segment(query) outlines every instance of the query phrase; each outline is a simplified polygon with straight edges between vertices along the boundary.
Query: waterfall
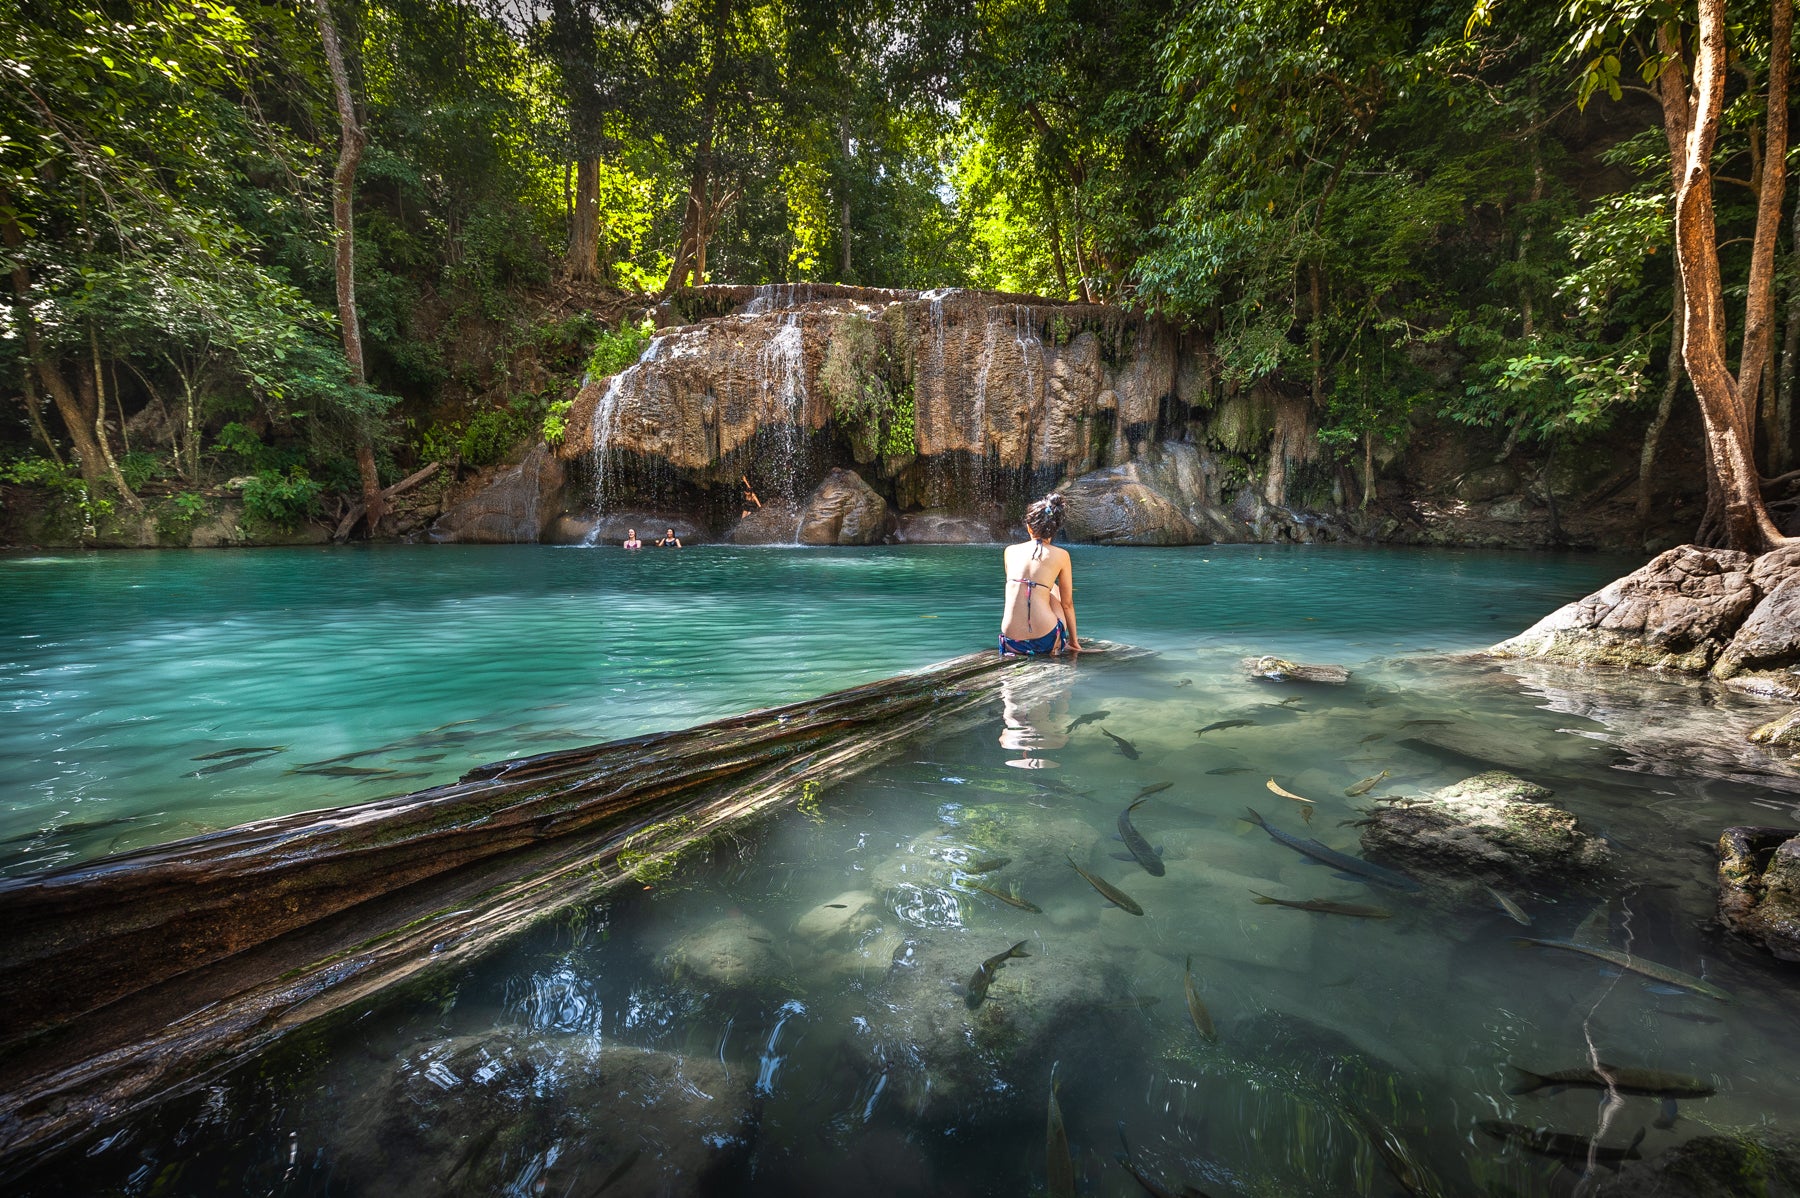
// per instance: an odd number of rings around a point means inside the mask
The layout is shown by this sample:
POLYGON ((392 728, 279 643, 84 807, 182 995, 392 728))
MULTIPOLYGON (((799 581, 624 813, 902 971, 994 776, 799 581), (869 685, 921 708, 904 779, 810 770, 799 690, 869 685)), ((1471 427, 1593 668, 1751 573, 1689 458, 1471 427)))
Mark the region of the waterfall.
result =
POLYGON ((637 362, 612 377, 602 397, 597 403, 593 419, 593 442, 594 476, 593 505, 597 516, 605 511, 610 497, 608 492, 611 473, 612 441, 618 430, 621 416, 622 402, 630 388, 634 386, 643 367, 657 359, 667 339, 667 335, 659 335, 652 338, 637 362))
POLYGON ((1043 345, 1038 335, 1034 310, 1025 304, 1014 305, 1014 340, 1020 351, 1024 383, 1023 396, 1027 409, 1041 414, 1043 433, 1043 461, 1035 464, 1041 469, 1051 468, 1050 419, 1047 393, 1040 396, 1041 381, 1033 373, 1033 358, 1041 369, 1044 361, 1043 345))
POLYGON ((971 408, 972 434, 970 438, 972 452, 979 455, 979 461, 975 465, 976 474, 975 483, 976 497, 987 502, 996 498, 995 465, 986 440, 986 414, 988 382, 997 340, 998 323, 992 317, 992 309, 984 309, 984 331, 979 370, 976 375, 974 399, 971 408))
POLYGON ((771 472, 782 494, 797 501, 807 474, 807 439, 804 408, 808 393, 805 377, 804 337, 799 312, 789 312, 758 355, 761 378, 763 427, 776 427, 779 440, 776 450, 778 460, 771 472))

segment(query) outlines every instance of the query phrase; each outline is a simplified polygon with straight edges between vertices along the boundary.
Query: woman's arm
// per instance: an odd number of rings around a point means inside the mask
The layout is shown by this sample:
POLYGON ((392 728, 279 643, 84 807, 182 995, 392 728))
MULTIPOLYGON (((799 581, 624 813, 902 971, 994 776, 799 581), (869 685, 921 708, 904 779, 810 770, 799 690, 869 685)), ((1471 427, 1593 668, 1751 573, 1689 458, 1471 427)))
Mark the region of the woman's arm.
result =
POLYGON ((1061 606, 1070 648, 1079 652, 1081 647, 1078 640, 1075 608, 1073 599, 1072 564, 1068 554, 1064 550, 1061 570, 1056 581, 1057 591, 1061 606))

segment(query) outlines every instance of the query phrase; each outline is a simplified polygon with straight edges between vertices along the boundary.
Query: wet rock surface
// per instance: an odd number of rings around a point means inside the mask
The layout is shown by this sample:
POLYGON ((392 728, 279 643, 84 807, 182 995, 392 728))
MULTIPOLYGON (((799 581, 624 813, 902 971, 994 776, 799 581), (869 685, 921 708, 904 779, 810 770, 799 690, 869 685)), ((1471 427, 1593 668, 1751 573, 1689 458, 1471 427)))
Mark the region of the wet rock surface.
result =
POLYGON ((1783 960, 1800 962, 1800 829, 1745 826, 1725 829, 1718 844, 1718 914, 1723 925, 1783 960))
POLYGON ((433 524, 428 535, 434 541, 454 543, 508 543, 537 542, 552 528, 561 512, 566 474, 564 465, 543 444, 532 448, 518 465, 502 470, 472 495, 449 507, 433 524))
POLYGON ((1575 816, 1551 802, 1553 792, 1499 770, 1472 776, 1422 797, 1390 801, 1371 812, 1361 835, 1362 850, 1371 859, 1397 865, 1463 901, 1477 902, 1481 885, 1553 884, 1562 889, 1601 877, 1612 860, 1606 843, 1578 828, 1575 816))
POLYGON ((734 1082, 721 1062, 602 1043, 597 1036, 503 1032, 426 1042, 408 1053, 387 1075, 349 1094, 338 1133, 336 1176, 358 1193, 421 1196, 451 1193, 596 1193, 603 1185, 608 1196, 700 1193, 732 1176, 748 1153, 753 1109, 741 1076, 734 1082))
POLYGON ((1251 677, 1280 682, 1303 682, 1339 685, 1347 684, 1352 673, 1344 666, 1325 664, 1302 664, 1271 655, 1242 658, 1242 667, 1251 677))
POLYGON ((1779 749, 1800 750, 1800 707, 1788 713, 1756 728, 1749 734, 1748 739, 1753 743, 1779 749))
POLYGON ((812 493, 801 513, 797 537, 800 543, 810 545, 867 545, 879 543, 895 530, 896 520, 885 500, 854 471, 834 467, 812 493))
POLYGON ((683 936, 668 946, 658 958, 658 970, 669 980, 727 989, 745 989, 767 983, 779 973, 782 962, 775 948, 775 938, 769 929, 749 918, 736 916, 715 921, 683 936))
POLYGON ((768 503, 745 514, 732 529, 726 539, 735 545, 790 545, 798 543, 801 512, 796 508, 776 503, 768 503))
POLYGON ((1000 542, 1003 538, 992 522, 980 516, 965 516, 941 509, 902 514, 899 518, 895 538, 902 543, 937 544, 987 544, 1000 542))
POLYGON ((1590 1192, 1601 1198, 1790 1198, 1800 1194, 1800 1143, 1786 1137, 1772 1136, 1756 1140, 1708 1134, 1697 1136, 1645 1160, 1628 1161, 1616 1174, 1602 1174, 1590 1192))
POLYGON ((1492 647, 1489 653, 1501 657, 1553 659, 1583 666, 1649 668, 1689 676, 1709 673, 1736 689, 1771 697, 1800 698, 1800 553, 1791 547, 1754 558, 1739 552, 1685 545, 1664 552, 1642 568, 1583 599, 1563 607, 1519 635, 1492 647))

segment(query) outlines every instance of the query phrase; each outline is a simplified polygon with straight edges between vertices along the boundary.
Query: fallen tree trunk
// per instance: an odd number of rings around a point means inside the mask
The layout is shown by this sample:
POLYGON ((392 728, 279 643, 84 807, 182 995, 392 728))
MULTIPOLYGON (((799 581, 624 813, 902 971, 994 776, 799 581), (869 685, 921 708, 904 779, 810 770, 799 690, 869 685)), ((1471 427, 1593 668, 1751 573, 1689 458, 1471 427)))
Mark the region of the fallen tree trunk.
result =
MULTIPOLYGON (((384 508, 387 501, 409 490, 430 478, 441 468, 441 463, 433 462, 380 492, 384 508)), ((366 504, 359 502, 352 505, 341 520, 333 536, 334 542, 344 542, 358 521, 362 519, 367 511, 366 504)))
POLYGON ((480 767, 450 785, 346 808, 281 817, 0 884, 0 1007, 10 1015, 0 1036, 0 1166, 10 1172, 76 1137, 199 1084, 295 1029, 403 980, 466 962, 538 919, 624 882, 643 861, 676 855, 723 827, 797 795, 806 782, 831 783, 861 771, 913 736, 935 734, 1026 672, 1052 682, 1059 672, 1030 659, 1001 659, 990 651, 804 702, 702 725, 480 767))

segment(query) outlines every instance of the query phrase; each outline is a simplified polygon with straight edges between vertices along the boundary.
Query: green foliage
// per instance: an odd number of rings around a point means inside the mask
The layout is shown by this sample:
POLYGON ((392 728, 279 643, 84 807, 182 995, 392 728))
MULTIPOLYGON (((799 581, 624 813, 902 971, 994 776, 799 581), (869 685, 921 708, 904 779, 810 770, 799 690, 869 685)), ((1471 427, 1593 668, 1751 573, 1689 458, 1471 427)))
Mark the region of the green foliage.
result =
POLYGON ((321 488, 302 468, 295 466, 285 474, 270 470, 261 470, 246 480, 242 489, 246 518, 252 522, 279 529, 292 529, 306 518, 318 513, 321 488))
POLYGON ((573 399, 552 401, 547 407, 541 429, 541 434, 546 443, 553 446, 561 444, 566 435, 566 417, 573 405, 573 399))
POLYGON ((192 492, 182 491, 172 495, 156 509, 155 516, 158 530, 166 535, 183 540, 190 534, 194 524, 201 518, 210 514, 211 505, 205 496, 192 492))
POLYGON ((621 324, 617 330, 600 332, 596 337, 593 349, 587 363, 587 376, 594 380, 605 379, 637 362, 654 332, 654 322, 647 319, 639 325, 621 324))

